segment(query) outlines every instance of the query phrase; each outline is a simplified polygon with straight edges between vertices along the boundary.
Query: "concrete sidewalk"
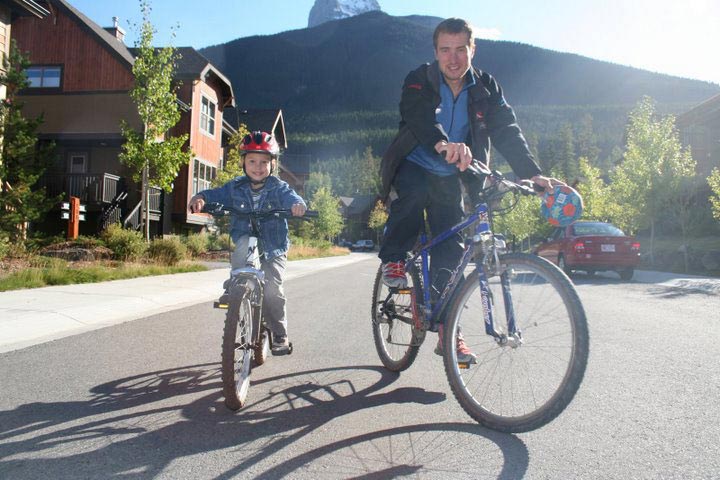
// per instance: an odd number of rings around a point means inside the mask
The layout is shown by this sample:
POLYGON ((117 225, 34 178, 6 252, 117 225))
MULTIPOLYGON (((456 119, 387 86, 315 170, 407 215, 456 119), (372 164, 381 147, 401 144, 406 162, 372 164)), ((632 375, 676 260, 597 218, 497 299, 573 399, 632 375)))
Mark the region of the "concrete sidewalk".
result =
MULTIPOLYGON (((107 326, 215 300, 220 295, 223 282, 229 275, 229 268, 219 268, 202 272, 146 277, 89 284, 82 284, 0 292, 0 353, 16 350, 64 337, 78 334, 107 326)), ((377 255, 353 253, 347 256, 293 261, 288 263, 286 280, 364 260, 378 262, 377 255)))

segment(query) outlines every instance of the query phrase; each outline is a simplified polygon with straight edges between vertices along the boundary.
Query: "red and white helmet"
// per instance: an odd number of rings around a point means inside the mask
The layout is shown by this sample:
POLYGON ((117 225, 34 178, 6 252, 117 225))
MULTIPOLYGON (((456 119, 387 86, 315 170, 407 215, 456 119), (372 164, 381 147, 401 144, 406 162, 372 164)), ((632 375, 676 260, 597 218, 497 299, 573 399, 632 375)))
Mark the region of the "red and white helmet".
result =
POLYGON ((266 132, 260 131, 254 131, 244 137, 240 149, 240 154, 243 156, 248 153, 263 153, 271 155, 272 158, 277 158, 280 152, 279 145, 272 135, 266 132))

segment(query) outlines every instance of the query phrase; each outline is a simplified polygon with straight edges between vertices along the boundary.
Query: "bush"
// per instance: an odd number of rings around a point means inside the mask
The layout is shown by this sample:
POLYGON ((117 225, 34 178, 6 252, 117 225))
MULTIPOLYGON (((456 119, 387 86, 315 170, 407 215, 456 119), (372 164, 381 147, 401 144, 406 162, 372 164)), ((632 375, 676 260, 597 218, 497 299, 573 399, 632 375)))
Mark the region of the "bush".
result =
POLYGON ((222 234, 209 236, 209 249, 214 250, 233 251, 235 247, 229 234, 222 234))
POLYGON ((167 265, 175 265, 186 258, 187 252, 187 248, 177 236, 166 236, 166 237, 153 240, 150 245, 147 252, 148 258, 160 264, 167 265))
POLYGON ((2 259, 6 257, 11 250, 11 244, 8 237, 5 233, 1 232, 0 233, 0 259, 2 259))
POLYGON ((115 259, 124 261, 131 260, 135 260, 139 258, 145 253, 147 246, 140 232, 131 230, 123 229, 119 224, 113 224, 101 233, 101 237, 107 246, 113 253, 115 259))
POLYGON ((191 234, 182 238, 190 254, 194 257, 196 257, 208 251, 210 240, 209 236, 206 233, 202 232, 198 234, 191 234))

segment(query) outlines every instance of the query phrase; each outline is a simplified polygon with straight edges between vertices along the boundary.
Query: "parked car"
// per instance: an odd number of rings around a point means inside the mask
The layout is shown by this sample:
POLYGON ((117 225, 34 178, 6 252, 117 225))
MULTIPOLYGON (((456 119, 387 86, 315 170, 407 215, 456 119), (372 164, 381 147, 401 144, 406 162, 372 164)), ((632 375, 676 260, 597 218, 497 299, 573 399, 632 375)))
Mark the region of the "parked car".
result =
POLYGON ((640 260, 640 244, 634 237, 625 235, 623 231, 610 223, 582 221, 556 230, 551 237, 537 246, 534 253, 556 264, 569 275, 574 270, 586 271, 588 275, 592 275, 597 271, 616 271, 623 280, 630 280, 640 260))
POLYGON ((375 246, 373 240, 364 239, 362 240, 358 240, 349 248, 353 251, 372 251, 375 246))

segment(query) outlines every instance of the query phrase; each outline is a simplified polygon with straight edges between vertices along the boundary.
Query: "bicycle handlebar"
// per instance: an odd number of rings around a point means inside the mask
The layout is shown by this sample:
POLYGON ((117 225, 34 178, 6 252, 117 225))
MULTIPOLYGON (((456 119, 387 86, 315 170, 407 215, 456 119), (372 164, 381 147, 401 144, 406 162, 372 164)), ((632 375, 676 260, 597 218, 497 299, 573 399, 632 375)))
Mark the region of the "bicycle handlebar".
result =
POLYGON ((221 217, 231 215, 242 217, 252 217, 257 219, 264 218, 273 217, 289 219, 294 218, 296 219, 307 220, 318 217, 318 211, 310 210, 306 210, 303 216, 293 216, 291 209, 274 209, 263 211, 240 211, 232 207, 217 203, 205 203, 200 213, 208 213, 215 217, 221 217))

